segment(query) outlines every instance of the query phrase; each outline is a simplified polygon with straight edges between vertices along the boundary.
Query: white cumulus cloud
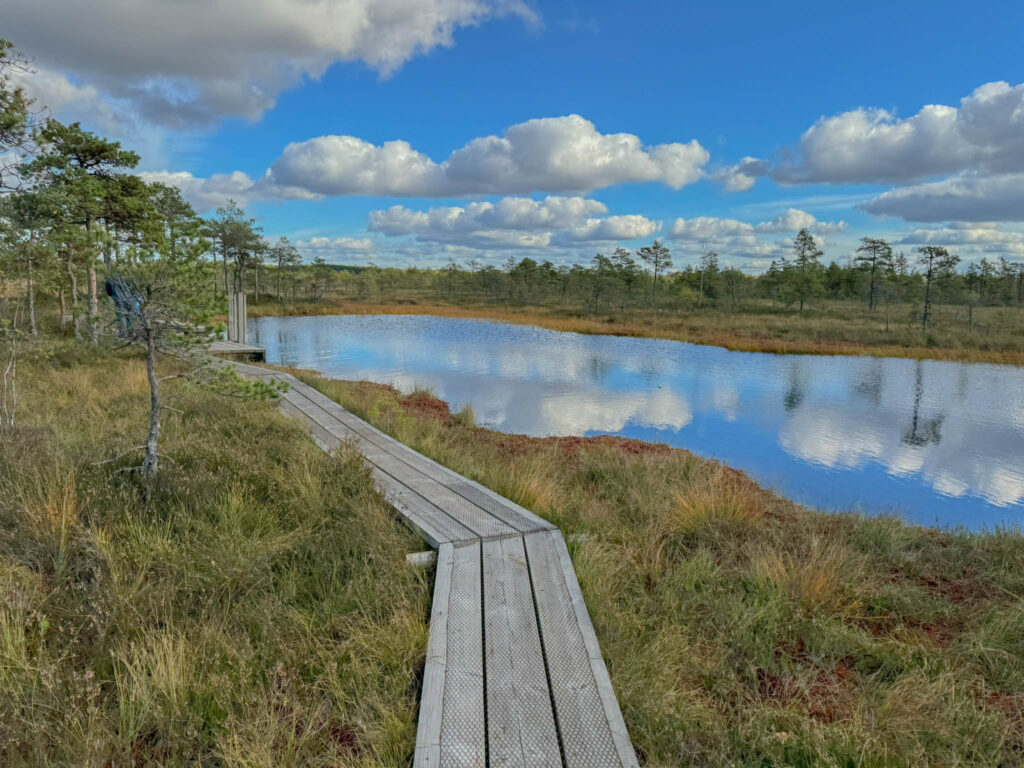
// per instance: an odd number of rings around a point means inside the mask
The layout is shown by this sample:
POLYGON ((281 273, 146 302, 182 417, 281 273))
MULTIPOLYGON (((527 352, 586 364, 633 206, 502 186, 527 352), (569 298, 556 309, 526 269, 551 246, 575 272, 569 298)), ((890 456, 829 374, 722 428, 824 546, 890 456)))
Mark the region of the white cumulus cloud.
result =
POLYGON ((754 185, 757 179, 768 175, 771 169, 770 161, 752 157, 744 157, 740 163, 722 168, 711 174, 712 179, 722 184, 725 189, 731 192, 748 190, 754 185))
POLYGON ((227 115, 256 119, 273 106, 279 93, 309 78, 318 79, 333 62, 359 61, 387 76, 412 57, 452 44, 455 30, 511 14, 533 23, 538 16, 520 0, 202 0, 196 3, 165 0, 6 0, 3 7, 4 34, 45 68, 73 73, 112 98, 129 100, 145 119, 175 128, 205 124, 227 115))
POLYGON ((784 184, 815 183, 910 183, 967 170, 1002 173, 1024 170, 1024 84, 1013 86, 1003 81, 984 84, 962 99, 960 106, 927 105, 910 118, 900 118, 887 109, 861 108, 830 117, 823 117, 804 133, 796 147, 788 152, 772 171, 772 178, 784 184))
POLYGON ((803 134, 797 148, 772 171, 772 179, 784 184, 817 183, 879 183, 912 181, 958 170, 971 160, 972 153, 957 129, 957 108, 930 104, 911 118, 900 120, 891 112, 881 109, 858 109, 820 120, 803 134))
POLYGON ((551 245, 626 241, 650 236, 660 228, 660 223, 639 215, 601 216, 608 211, 603 203, 581 197, 564 197, 550 196, 542 200, 518 197, 504 198, 495 203, 487 201, 469 203, 465 206, 443 206, 420 211, 398 205, 369 213, 368 230, 392 237, 412 236, 420 242, 443 243, 475 248, 542 248, 551 245))
POLYGON ((202 213, 222 205, 230 199, 244 205, 255 200, 286 199, 316 199, 320 196, 303 189, 283 187, 274 183, 265 177, 254 180, 245 173, 238 171, 226 174, 216 174, 209 177, 197 177, 187 172, 156 171, 158 172, 144 172, 139 175, 149 183, 161 183, 178 188, 186 200, 191 203, 198 213, 202 213))
POLYGON ((699 180, 710 155, 697 141, 646 146, 635 134, 601 134, 591 122, 576 114, 562 117, 535 119, 509 127, 502 136, 477 137, 441 162, 436 162, 404 141, 387 142, 378 146, 352 136, 324 136, 288 145, 268 173, 277 184, 327 195, 377 195, 447 197, 486 194, 505 194, 586 192, 620 183, 659 182, 676 189, 699 180))
POLYGON ((674 221, 669 233, 674 239, 694 241, 741 237, 753 237, 757 234, 776 234, 781 233, 794 234, 804 227, 819 235, 833 234, 845 230, 847 225, 844 221, 832 222, 820 221, 808 212, 793 208, 789 208, 780 215, 756 225, 729 218, 705 217, 697 217, 690 219, 678 218, 674 221))
POLYGON ((1007 255, 1018 258, 1024 254, 1024 233, 1012 230, 999 229, 992 223, 950 222, 943 226, 918 228, 906 233, 898 242, 908 245, 933 244, 959 248, 961 252, 966 251, 976 254, 1007 255))
POLYGON ((805 211, 793 208, 789 208, 784 212, 770 220, 756 225, 755 230, 762 233, 794 233, 806 228, 820 235, 834 234, 845 230, 847 226, 845 221, 829 222, 819 221, 816 217, 805 211))
POLYGON ((1024 221, 1024 172, 990 176, 968 173, 933 182, 893 189, 858 207, 874 215, 898 217, 908 221, 937 222, 952 220, 973 221, 1024 221))
POLYGON ((807 228, 814 234, 819 243, 823 242, 823 236, 844 231, 847 225, 842 221, 820 221, 809 212, 791 208, 771 219, 755 224, 729 218, 708 217, 678 218, 673 222, 669 230, 669 237, 678 249, 691 255, 699 252, 706 247, 718 252, 725 263, 731 263, 736 259, 744 259, 744 268, 755 269, 766 267, 770 260, 791 255, 791 238, 766 238, 770 235, 795 235, 801 228, 807 228))
POLYGON ((360 253, 372 250, 374 246, 373 240, 369 238, 335 237, 314 237, 309 239, 296 241, 295 245, 302 253, 313 252, 318 254, 322 252, 332 255, 342 253, 355 252, 360 253))
POLYGON ((875 215, 899 217, 911 221, 1024 221, 1024 85, 999 81, 983 84, 961 100, 959 106, 927 105, 911 116, 903 119, 890 110, 863 107, 819 120, 805 132, 796 146, 783 150, 770 176, 781 184, 829 183, 834 184, 882 183, 898 186, 859 207, 875 215))

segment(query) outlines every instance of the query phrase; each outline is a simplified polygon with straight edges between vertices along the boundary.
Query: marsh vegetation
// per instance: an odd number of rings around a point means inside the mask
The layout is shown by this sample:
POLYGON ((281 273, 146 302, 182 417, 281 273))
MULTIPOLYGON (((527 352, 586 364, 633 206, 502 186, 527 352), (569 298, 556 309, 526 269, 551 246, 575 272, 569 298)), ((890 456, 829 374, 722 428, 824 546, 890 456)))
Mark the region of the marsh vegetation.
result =
POLYGON ((126 468, 132 457, 105 463, 125 450, 148 415, 149 399, 145 364, 138 354, 102 354, 60 342, 21 363, 21 415, 16 426, 0 428, 0 764, 15 765, 404 765, 413 748, 419 680, 426 645, 430 576, 405 565, 404 553, 421 549, 422 543, 398 523, 377 492, 360 457, 350 450, 328 457, 271 404, 225 398, 178 379, 166 385, 176 411, 167 415, 163 450, 170 458, 146 503, 126 468))
POLYGON ((944 532, 907 525, 894 519, 816 513, 763 490, 741 473, 680 450, 618 438, 529 438, 477 428, 469 411, 453 414, 426 390, 404 395, 382 385, 333 381, 306 374, 300 377, 405 443, 549 518, 570 536, 573 559, 635 747, 649 766, 712 765, 1006 766, 1024 760, 1024 541, 1016 531, 979 534, 944 532))

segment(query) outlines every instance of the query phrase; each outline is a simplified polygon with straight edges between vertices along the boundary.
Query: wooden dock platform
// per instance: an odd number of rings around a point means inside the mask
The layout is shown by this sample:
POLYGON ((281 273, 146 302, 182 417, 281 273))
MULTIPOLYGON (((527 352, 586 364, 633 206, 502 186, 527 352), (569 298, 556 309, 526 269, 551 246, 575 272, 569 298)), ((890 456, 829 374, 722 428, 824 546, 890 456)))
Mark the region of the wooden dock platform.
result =
POLYGON ((291 385, 281 398, 281 409, 305 424, 320 447, 330 452, 344 442, 351 442, 364 454, 379 488, 392 505, 438 552, 426 665, 418 722, 414 768, 633 768, 638 765, 562 534, 555 526, 515 503, 425 457, 368 424, 291 375, 255 366, 237 365, 240 375, 273 378, 291 385))
POLYGON ((206 348, 209 353, 218 357, 244 362, 264 362, 266 358, 265 350, 260 347, 228 340, 219 340, 209 343, 206 348))

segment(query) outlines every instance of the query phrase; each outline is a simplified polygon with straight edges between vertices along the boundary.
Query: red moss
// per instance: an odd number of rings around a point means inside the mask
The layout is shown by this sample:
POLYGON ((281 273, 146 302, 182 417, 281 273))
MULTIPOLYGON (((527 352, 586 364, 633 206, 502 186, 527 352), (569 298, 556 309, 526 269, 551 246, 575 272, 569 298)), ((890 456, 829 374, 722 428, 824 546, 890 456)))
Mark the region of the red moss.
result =
POLYGON ((403 398, 400 403, 407 413, 434 419, 446 423, 452 418, 448 404, 444 401, 427 394, 414 394, 403 398))
POLYGON ((920 628, 928 637, 933 644, 941 648, 948 647, 956 638, 960 634, 960 630, 949 622, 941 620, 922 624, 920 628))
POLYGON ((987 694, 984 699, 986 705, 1001 712, 1016 729, 1024 726, 1024 694, 995 691, 987 694))
POLYGON ((799 692, 796 680, 788 676, 779 676, 759 668, 756 673, 758 694, 761 699, 785 705, 792 703, 799 698, 799 692))
MULTIPOLYGON (((838 661, 834 667, 819 669, 814 682, 804 691, 796 676, 774 674, 762 669, 756 670, 757 694, 760 699, 778 706, 797 708, 816 720, 826 723, 832 723, 852 717, 856 692, 857 678, 850 658, 845 658, 838 661)), ((801 652, 795 659, 800 665, 813 665, 810 659, 801 652)))
POLYGON ((361 754, 363 749, 359 735, 355 728, 347 724, 333 723, 329 727, 329 732, 332 738, 340 749, 352 755, 357 756, 361 754))
POLYGON ((872 620, 865 620, 854 622, 859 626, 868 630, 876 638, 887 639, 899 636, 907 632, 916 632, 925 636, 931 644, 939 648, 948 648, 963 631, 963 626, 944 619, 938 619, 934 621, 922 621, 911 618, 901 618, 894 615, 888 615, 872 620))
POLYGON ((997 586, 983 579, 959 578, 938 578, 936 579, 927 579, 923 582, 932 594, 942 597, 950 602, 955 604, 974 603, 981 601, 994 599, 1000 594, 997 586))
POLYGON ((854 671, 846 660, 841 660, 833 669, 820 671, 817 679, 808 692, 807 701, 807 713, 815 719, 827 723, 832 723, 849 718, 852 714, 852 702, 855 691, 856 679, 854 671))

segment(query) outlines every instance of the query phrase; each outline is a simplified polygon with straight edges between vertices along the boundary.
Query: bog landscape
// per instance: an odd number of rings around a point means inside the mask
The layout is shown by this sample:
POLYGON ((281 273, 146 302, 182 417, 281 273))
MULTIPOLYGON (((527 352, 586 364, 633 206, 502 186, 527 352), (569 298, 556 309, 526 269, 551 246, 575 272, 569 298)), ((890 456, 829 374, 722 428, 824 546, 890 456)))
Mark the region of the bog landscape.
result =
POLYGON ((1018 45, 1024 10, 1007 2, 976 10, 896 2, 888 25, 921 25, 921 40, 898 40, 863 14, 806 3, 638 4, 412 0, 120 3, 13 2, 1 15, 0 106, 0 766, 323 766, 445 768, 612 768, 694 766, 1014 766, 1024 764, 1024 92, 1018 45), (954 42, 971 60, 935 66, 926 39, 954 42))

